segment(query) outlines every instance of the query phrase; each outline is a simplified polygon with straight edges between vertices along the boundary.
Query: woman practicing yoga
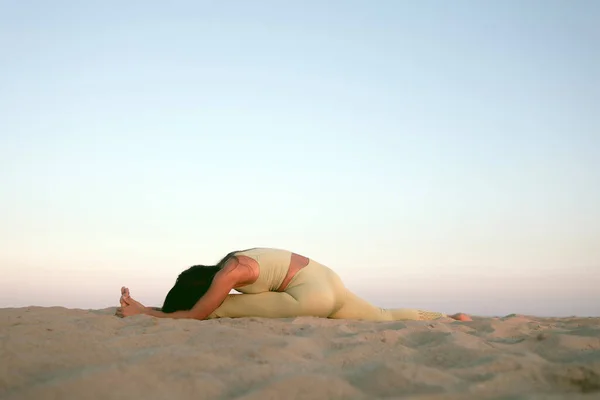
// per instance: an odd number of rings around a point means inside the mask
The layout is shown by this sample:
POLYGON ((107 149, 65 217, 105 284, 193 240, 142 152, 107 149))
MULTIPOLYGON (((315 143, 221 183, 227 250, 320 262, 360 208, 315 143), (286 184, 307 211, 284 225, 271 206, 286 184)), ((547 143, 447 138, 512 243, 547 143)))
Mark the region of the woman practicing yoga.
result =
POLYGON ((336 273, 327 267, 304 256, 285 250, 265 248, 254 248, 230 253, 214 266, 193 266, 180 274, 175 284, 166 297, 161 309, 146 307, 131 298, 127 288, 121 288, 121 305, 115 314, 121 317, 143 314, 161 318, 182 318, 199 319, 253 317, 282 318, 308 316, 343 319, 378 321, 413 320, 430 320, 447 317, 462 321, 471 320, 466 314, 447 316, 441 313, 412 309, 383 309, 374 306, 349 291, 336 273), (232 288, 243 294, 229 294, 232 288))

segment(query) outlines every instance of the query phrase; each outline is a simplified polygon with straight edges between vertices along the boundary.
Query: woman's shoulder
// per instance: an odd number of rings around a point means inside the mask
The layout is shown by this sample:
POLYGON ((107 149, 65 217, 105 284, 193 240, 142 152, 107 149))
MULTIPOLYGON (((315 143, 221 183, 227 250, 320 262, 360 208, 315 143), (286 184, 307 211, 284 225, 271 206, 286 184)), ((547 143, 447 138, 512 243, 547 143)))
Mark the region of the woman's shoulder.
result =
POLYGON ((217 265, 220 269, 229 264, 240 262, 238 257, 243 256, 248 257, 258 262, 270 260, 277 260, 284 259, 293 254, 289 251, 281 249, 265 247, 256 247, 248 249, 233 251, 226 255, 217 265))
POLYGON ((233 252, 234 255, 248 255, 255 254, 276 253, 290 253, 290 251, 282 249, 271 247, 253 247, 255 248, 251 248, 244 250, 233 252))
POLYGON ((242 255, 250 256, 259 254, 269 249, 256 247, 255 248, 251 248, 243 250, 235 250, 230 252, 221 259, 216 265, 222 268, 233 260, 234 262, 237 257, 242 255))

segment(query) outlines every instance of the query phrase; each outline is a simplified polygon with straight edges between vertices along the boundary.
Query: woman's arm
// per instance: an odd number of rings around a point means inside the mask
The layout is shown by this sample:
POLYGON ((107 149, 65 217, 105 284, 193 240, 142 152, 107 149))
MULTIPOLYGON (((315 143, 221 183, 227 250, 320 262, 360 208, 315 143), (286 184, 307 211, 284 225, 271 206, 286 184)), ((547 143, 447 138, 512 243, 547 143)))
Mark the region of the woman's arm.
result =
POLYGON ((239 263, 235 263, 227 265, 220 271, 216 274, 208 290, 194 306, 191 310, 179 311, 171 313, 165 313, 145 306, 143 313, 151 316, 160 318, 189 319, 197 319, 201 320, 207 317, 220 306, 232 289, 241 281, 245 280, 244 272, 245 268, 238 268, 239 263))

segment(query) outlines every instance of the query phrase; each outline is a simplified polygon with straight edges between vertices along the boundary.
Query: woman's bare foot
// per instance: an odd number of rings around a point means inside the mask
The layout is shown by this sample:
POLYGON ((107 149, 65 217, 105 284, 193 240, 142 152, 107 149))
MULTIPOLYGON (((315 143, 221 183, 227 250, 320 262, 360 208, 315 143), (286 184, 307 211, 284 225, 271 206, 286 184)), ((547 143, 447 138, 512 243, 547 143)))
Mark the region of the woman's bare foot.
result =
POLYGON ((125 300, 128 299, 130 297, 129 290, 128 288, 124 287, 121 288, 121 292, 120 303, 121 307, 124 307, 128 305, 127 301, 125 300))
POLYGON ((121 306, 117 308, 115 315, 122 317, 145 313, 146 307, 131 297, 130 298, 130 293, 128 288, 122 286, 121 291, 120 304, 121 306))
POLYGON ((450 315, 449 317, 455 320, 460 321, 472 321, 472 320, 467 314, 461 313, 456 313, 458 314, 450 315))
POLYGON ((128 288, 126 287, 122 287, 121 290, 121 296, 120 300, 121 306, 134 305, 144 307, 143 305, 131 297, 130 296, 130 292, 128 288))

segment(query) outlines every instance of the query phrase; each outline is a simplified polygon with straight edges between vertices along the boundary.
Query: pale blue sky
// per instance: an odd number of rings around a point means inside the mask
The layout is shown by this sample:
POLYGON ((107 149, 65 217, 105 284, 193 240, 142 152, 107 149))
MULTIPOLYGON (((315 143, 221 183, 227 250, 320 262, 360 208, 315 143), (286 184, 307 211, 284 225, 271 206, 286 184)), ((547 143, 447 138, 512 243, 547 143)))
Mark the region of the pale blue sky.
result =
POLYGON ((600 2, 590 1, 324 1, 200 1, 158 2, 1 1, 0 8, 0 261, 4 277, 0 283, 0 307, 35 304, 93 308, 115 305, 122 283, 144 302, 159 305, 179 272, 193 264, 214 262, 230 250, 258 246, 284 247, 333 267, 353 290, 379 305, 427 307, 446 312, 462 311, 477 314, 600 315, 600 2))

